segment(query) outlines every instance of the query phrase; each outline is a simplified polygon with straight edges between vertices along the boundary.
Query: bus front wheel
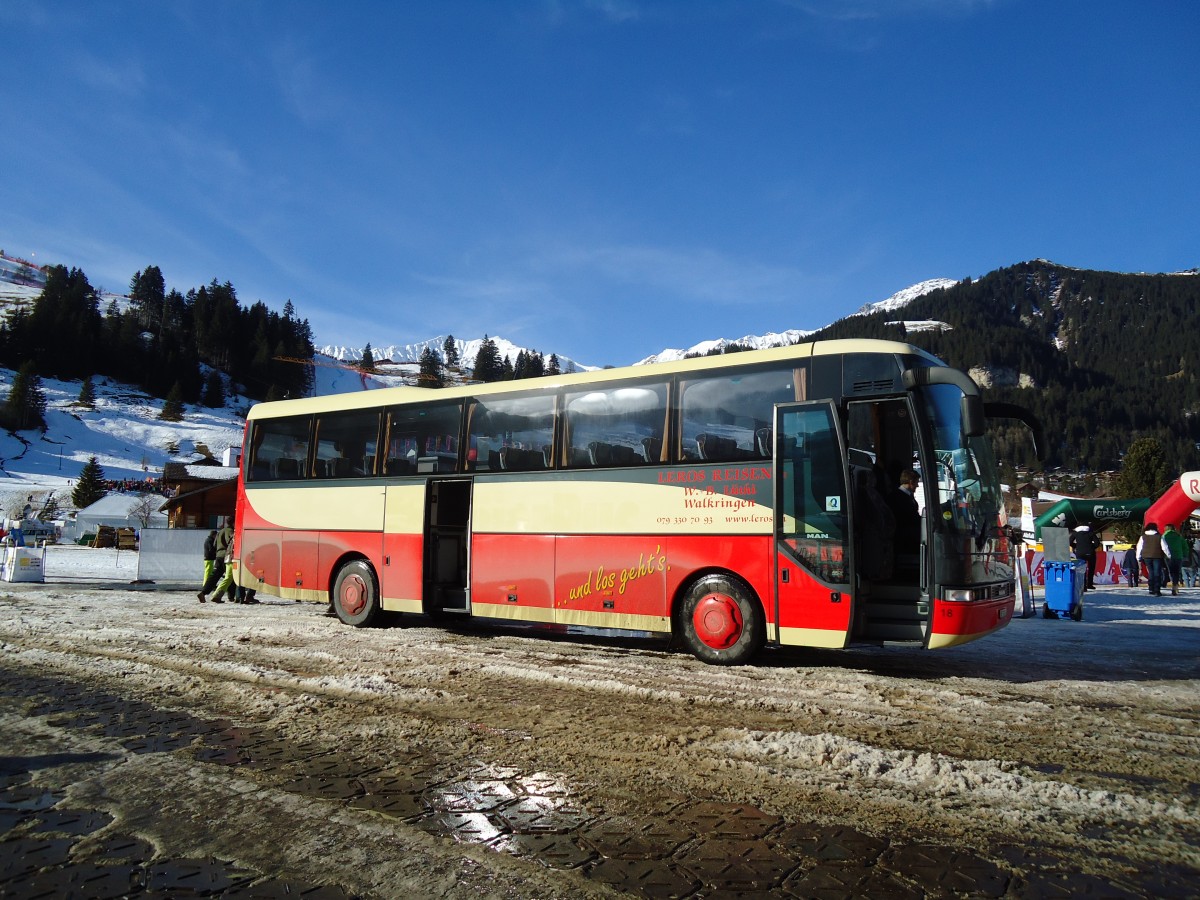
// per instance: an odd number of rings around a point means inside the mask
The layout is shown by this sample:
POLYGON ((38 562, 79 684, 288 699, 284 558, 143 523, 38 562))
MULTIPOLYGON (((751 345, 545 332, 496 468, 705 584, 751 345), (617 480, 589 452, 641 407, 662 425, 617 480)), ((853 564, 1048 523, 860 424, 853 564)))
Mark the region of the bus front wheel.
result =
POLYGON ((702 577, 690 587, 679 609, 678 624, 686 647, 700 660, 711 664, 736 665, 748 663, 763 645, 765 638, 765 624, 758 604, 745 584, 733 577, 719 574, 702 577))
POLYGON ((366 627, 372 625, 378 618, 380 611, 379 587, 375 574, 368 564, 360 560, 348 562, 339 571, 333 586, 333 608, 337 616, 343 623, 358 627, 366 627))

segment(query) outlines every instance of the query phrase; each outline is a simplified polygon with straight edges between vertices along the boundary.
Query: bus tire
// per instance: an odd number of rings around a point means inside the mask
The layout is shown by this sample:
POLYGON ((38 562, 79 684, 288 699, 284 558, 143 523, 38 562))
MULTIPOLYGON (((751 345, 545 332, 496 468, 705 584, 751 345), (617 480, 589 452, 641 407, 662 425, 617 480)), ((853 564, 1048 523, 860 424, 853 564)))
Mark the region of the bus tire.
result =
POLYGON ((721 665, 738 665, 748 663, 765 643, 765 623, 760 606, 750 590, 740 579, 724 574, 710 574, 699 579, 690 586, 679 607, 678 626, 686 648, 703 662, 721 665))
POLYGON ((364 560, 352 560, 340 568, 334 582, 331 601, 334 612, 343 623, 357 627, 368 627, 376 623, 381 611, 378 581, 372 569, 364 560))

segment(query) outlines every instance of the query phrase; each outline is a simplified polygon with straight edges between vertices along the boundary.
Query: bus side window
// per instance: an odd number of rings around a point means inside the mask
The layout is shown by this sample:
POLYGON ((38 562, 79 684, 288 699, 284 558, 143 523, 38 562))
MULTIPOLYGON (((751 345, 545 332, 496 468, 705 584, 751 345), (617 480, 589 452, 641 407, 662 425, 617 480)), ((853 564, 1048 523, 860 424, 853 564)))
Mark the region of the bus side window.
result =
POLYGON ((447 401, 416 407, 405 407, 391 410, 387 417, 386 456, 383 462, 383 473, 390 476, 438 473, 452 473, 458 470, 459 460, 458 455, 460 436, 462 405, 460 401, 447 401))
POLYGON ((666 383, 647 384, 567 394, 565 400, 566 464, 573 468, 636 466, 661 462, 668 407, 668 387, 666 383))
POLYGON ((552 445, 556 397, 550 395, 475 400, 469 413, 468 452, 468 467, 480 471, 531 471, 545 468, 547 455, 545 448, 552 445))
POLYGON ((799 382, 795 366, 790 364, 785 368, 699 377, 681 382, 681 444, 679 448, 681 461, 730 462, 771 458, 771 427, 775 404, 797 400, 799 382))
POLYGON ((248 481, 292 480, 304 477, 304 469, 308 454, 312 421, 308 415, 299 417, 259 419, 255 422, 251 445, 251 456, 248 472, 248 481))
POLYGON ((374 447, 378 438, 380 419, 378 410, 358 410, 347 412, 318 414, 315 425, 316 449, 312 476, 319 478, 345 478, 360 477, 366 474, 362 464, 368 447, 374 447))

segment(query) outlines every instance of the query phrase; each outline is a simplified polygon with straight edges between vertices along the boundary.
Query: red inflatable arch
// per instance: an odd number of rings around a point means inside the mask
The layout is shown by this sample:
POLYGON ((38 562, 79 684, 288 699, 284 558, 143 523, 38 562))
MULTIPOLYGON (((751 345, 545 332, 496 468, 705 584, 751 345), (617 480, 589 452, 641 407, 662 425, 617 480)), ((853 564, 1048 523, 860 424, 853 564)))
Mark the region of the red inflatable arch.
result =
POLYGON ((1151 505, 1145 514, 1143 521, 1147 523, 1154 522, 1161 531, 1168 523, 1180 527, 1186 522, 1190 515, 1200 504, 1200 471, 1184 472, 1177 482, 1170 487, 1166 492, 1151 505))

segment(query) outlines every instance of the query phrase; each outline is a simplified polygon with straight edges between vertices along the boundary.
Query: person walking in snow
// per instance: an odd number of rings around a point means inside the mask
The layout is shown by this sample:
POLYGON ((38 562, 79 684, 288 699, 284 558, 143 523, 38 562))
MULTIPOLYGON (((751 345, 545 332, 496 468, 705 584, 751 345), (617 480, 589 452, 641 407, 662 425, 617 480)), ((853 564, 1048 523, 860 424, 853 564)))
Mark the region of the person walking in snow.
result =
POLYGON ((1153 596, 1162 596, 1161 591, 1164 572, 1164 562, 1166 555, 1161 535, 1159 534, 1156 523, 1151 522, 1146 524, 1144 532, 1137 544, 1137 557, 1140 562, 1145 564, 1148 575, 1148 586, 1149 594, 1153 596))
MULTIPOLYGON (((229 517, 225 517, 214 541, 214 557, 212 569, 207 576, 201 589, 198 594, 198 600, 202 603, 206 602, 207 594, 215 588, 224 575, 226 567, 226 558, 232 544, 233 532, 232 523, 229 517)), ((223 603, 222 595, 223 589, 212 596, 212 603, 223 603)))
POLYGON ((1137 556, 1136 548, 1131 546, 1125 551, 1122 561, 1121 567, 1128 587, 1138 587, 1140 580, 1140 566, 1137 556))
POLYGON ((1177 531, 1173 524, 1167 524, 1162 539, 1166 556, 1166 565, 1172 587, 1171 594, 1177 596, 1182 579, 1182 566, 1189 554, 1189 548, 1181 533, 1177 531))
POLYGON ((1182 569, 1184 585, 1195 588, 1200 580, 1200 549, 1195 541, 1185 538, 1189 551, 1182 569))

